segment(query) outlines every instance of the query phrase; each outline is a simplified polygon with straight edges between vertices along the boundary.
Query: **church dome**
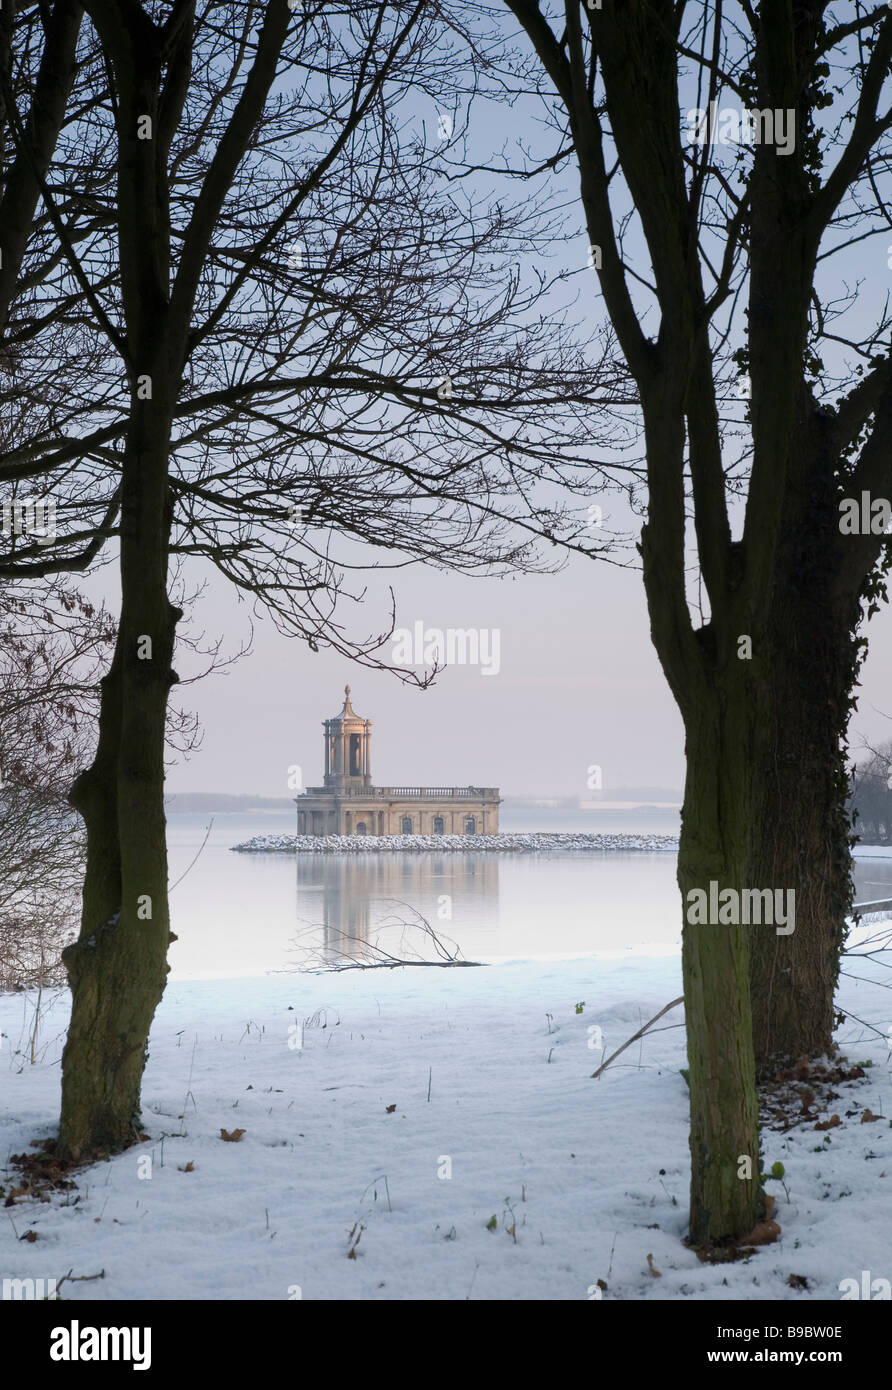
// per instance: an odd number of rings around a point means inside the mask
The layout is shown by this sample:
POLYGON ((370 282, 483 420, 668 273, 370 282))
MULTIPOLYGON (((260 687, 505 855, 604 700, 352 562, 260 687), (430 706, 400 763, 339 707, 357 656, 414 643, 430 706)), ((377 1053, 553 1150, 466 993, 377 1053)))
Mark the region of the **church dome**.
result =
POLYGON ((347 720, 355 720, 362 723, 366 722, 361 716, 357 715, 352 706, 350 698, 351 688, 349 684, 344 687, 344 704, 340 712, 327 722, 331 724, 343 722, 347 720))

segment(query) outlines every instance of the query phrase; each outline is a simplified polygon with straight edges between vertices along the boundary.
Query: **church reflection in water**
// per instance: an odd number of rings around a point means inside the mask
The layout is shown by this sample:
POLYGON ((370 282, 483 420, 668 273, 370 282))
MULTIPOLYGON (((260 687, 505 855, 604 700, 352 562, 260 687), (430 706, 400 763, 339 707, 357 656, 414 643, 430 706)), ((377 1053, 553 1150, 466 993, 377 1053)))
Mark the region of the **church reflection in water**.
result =
POLYGON ((495 935, 499 921, 499 865, 496 853, 368 853, 341 854, 303 853, 296 855, 296 900, 297 932, 294 942, 295 964, 304 968, 350 960, 371 959, 377 951, 385 951, 401 959, 438 959, 437 951, 421 925, 425 921, 452 951, 452 942, 461 947, 464 934, 471 931, 478 946, 489 930, 495 935))

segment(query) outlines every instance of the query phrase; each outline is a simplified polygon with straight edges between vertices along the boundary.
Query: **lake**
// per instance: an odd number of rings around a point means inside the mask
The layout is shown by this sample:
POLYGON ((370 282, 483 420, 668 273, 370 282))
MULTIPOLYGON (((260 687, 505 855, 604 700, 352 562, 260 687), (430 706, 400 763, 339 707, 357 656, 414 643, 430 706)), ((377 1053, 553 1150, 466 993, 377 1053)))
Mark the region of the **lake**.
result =
MULTIPOLYGON (((317 965, 355 954, 372 940, 401 958, 413 953, 433 957, 418 928, 419 913, 442 937, 457 943, 465 959, 491 962, 513 959, 676 954, 680 947, 680 912, 673 853, 621 852, 546 854, 474 853, 348 854, 234 854, 230 847, 261 833, 294 833, 293 813, 216 814, 205 845, 211 814, 170 812, 168 816, 172 928, 179 938, 170 951, 172 978, 237 977, 317 965)), ((670 811, 579 812, 534 808, 502 814, 502 830, 583 830, 599 833, 677 833, 678 816, 670 811)), ((856 897, 861 900, 892 896, 892 858, 867 859, 856 862, 856 897)))

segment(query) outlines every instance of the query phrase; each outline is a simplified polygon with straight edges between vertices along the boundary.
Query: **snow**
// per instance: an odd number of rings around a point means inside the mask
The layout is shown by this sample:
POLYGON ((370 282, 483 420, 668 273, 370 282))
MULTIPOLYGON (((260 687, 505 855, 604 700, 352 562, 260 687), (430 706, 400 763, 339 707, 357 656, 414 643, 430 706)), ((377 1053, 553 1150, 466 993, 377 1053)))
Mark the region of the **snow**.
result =
MULTIPOLYGON (((780 1181, 770 1181, 783 1237, 739 1264, 703 1265, 684 1246, 689 1168, 682 1008, 665 1015, 653 1035, 629 1048, 597 1082, 590 1076, 603 1057, 595 1026, 608 1055, 681 991, 679 959, 631 957, 617 960, 522 961, 472 969, 413 969, 171 982, 153 1025, 142 1115, 150 1140, 77 1174, 77 1190, 42 1202, 18 1199, 0 1228, 0 1279, 105 1273, 103 1280, 65 1283, 63 1299, 287 1299, 330 1300, 586 1300, 600 1278, 608 1284, 603 1299, 782 1300, 837 1299, 844 1278, 891 1277, 887 1186, 892 1186, 892 1131, 887 1120, 859 1124, 864 1107, 891 1115, 890 1054, 885 1042, 850 1019, 837 1034, 851 1062, 874 1061, 864 1080, 838 1086, 841 1124, 826 1137, 809 1126, 763 1136, 765 1164, 783 1161, 789 1200, 780 1181), (808 1291, 796 1291, 785 1282, 792 1273, 808 1278, 808 1291), (245 1129, 240 1143, 222 1142, 219 1130, 245 1129), (353 1261, 348 1232, 364 1226, 353 1261), (663 1277, 648 1273, 648 1254, 663 1277)), ((44 1006, 34 1066, 27 1062, 34 997, 0 997, 0 1062, 5 1102, 0 1134, 4 1159, 55 1130, 67 997, 63 992, 44 1006)), ((889 998, 876 984, 843 978, 839 1006, 886 1031, 889 998)))
POLYGON ((656 834, 607 834, 551 832, 547 833, 503 833, 477 836, 461 835, 330 836, 262 834, 231 848, 237 852, 337 853, 430 852, 506 851, 531 853, 577 851, 675 851, 678 847, 678 837, 656 834))

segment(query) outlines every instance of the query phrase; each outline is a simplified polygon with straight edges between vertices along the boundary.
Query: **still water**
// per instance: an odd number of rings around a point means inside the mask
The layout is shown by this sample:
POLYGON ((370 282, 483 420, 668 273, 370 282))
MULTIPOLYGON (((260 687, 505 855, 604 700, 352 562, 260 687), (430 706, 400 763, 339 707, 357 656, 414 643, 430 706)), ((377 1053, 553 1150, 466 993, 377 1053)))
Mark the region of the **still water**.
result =
MULTIPOLYGON (((469 960, 540 959, 586 955, 675 954, 680 944, 680 914, 673 853, 620 852, 545 854, 475 853, 352 854, 234 854, 230 847, 260 833, 293 833, 291 813, 237 815, 170 812, 168 817, 172 926, 179 939, 170 951, 172 977, 244 976, 329 963, 339 957, 354 957, 373 943, 399 956, 435 956, 418 925, 422 917, 469 960)), ((677 833, 675 812, 541 812, 502 817, 504 830, 585 830, 600 833, 677 833)), ((892 897, 892 858, 860 860, 855 867, 858 900, 892 897)))

